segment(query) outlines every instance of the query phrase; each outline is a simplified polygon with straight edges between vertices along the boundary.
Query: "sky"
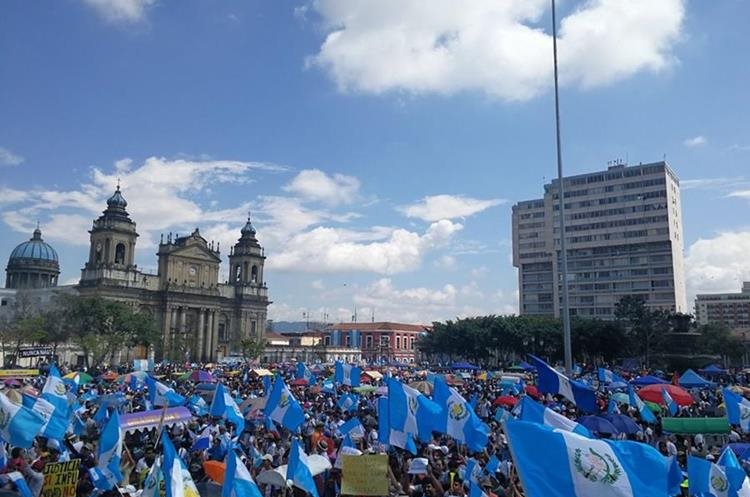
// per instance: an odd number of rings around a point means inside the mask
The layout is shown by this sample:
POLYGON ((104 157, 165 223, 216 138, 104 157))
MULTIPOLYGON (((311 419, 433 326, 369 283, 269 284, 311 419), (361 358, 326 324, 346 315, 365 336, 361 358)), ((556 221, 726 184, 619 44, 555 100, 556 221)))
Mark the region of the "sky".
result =
MULTIPOLYGON (((206 238, 221 243, 225 279, 227 255, 249 213, 266 250, 271 319, 350 321, 351 317, 424 323, 467 316, 518 312, 517 276, 511 262, 511 206, 516 201, 541 197, 544 183, 556 175, 552 65, 551 13, 548 0, 224 0, 61 0, 53 2, 4 1, 0 7, 0 258, 30 236, 37 222, 60 256, 61 283, 76 283, 87 256, 88 231, 119 181, 139 233, 136 262, 143 271, 156 272, 156 249, 161 233, 187 234, 197 227, 206 238)), ((750 111, 747 21, 750 4, 743 0, 704 2, 696 0, 559 0, 558 6, 563 158, 566 174, 595 171, 618 159, 634 164, 666 159, 681 179, 688 299, 701 292, 736 291, 750 276, 750 111)))

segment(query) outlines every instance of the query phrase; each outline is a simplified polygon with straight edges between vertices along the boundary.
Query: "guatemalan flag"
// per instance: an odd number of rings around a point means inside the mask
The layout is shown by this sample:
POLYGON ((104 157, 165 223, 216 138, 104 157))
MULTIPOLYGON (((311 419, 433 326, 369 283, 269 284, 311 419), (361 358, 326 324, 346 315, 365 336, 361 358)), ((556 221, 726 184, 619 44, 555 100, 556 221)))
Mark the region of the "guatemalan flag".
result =
POLYGON ((228 390, 223 384, 218 384, 215 390, 213 400, 209 412, 211 416, 222 417, 233 423, 236 427, 236 435, 240 435, 244 431, 245 421, 241 411, 228 390))
POLYGON ((628 441, 615 441, 591 439, 569 431, 552 430, 538 424, 521 421, 510 421, 505 426, 508 442, 526 497, 668 497, 668 461, 654 448, 646 444, 628 441))
POLYGON ((211 426, 207 426, 195 440, 191 448, 191 451, 202 451, 207 450, 210 446, 212 439, 211 426))
POLYGON ((522 408, 520 418, 521 420, 535 423, 549 427, 549 428, 570 431, 589 438, 594 438, 590 431, 584 426, 538 403, 526 396, 524 396, 521 401, 522 408))
POLYGON ((55 365, 50 365, 49 372, 45 384, 42 391, 41 397, 53 404, 62 416, 67 417, 69 405, 67 391, 65 384, 62 379, 59 371, 55 365))
MULTIPOLYGON (((744 471, 743 467, 735 454, 730 447, 726 447, 717 462, 718 465, 725 468, 732 468, 732 471, 737 470, 744 471)), ((750 478, 745 476, 741 485, 736 494, 739 497, 750 497, 750 478)))
POLYGON ((739 395, 727 388, 722 391, 725 403, 728 420, 731 425, 739 425, 742 431, 746 433, 750 431, 750 401, 739 395))
POLYGON ((200 497, 199 493, 187 468, 182 460, 177 454, 175 449, 165 430, 160 439, 162 443, 164 456, 163 469, 165 483, 166 497, 200 497))
POLYGON ((184 397, 178 394, 171 388, 156 380, 149 376, 146 378, 146 382, 149 392, 149 400, 153 407, 161 407, 165 406, 172 407, 184 405, 186 401, 184 397))
MULTIPOLYGON (((54 439, 59 441, 63 440, 69 424, 68 417, 57 409, 57 407, 45 399, 32 396, 25 393, 22 396, 22 401, 24 406, 41 415, 44 419, 44 424, 40 430, 40 434, 47 438, 54 439)), ((67 412, 67 407, 63 407, 63 412, 67 412)))
POLYGON ((453 388, 449 387, 442 378, 438 377, 435 381, 433 398, 436 404, 442 408, 437 421, 438 431, 445 433, 461 443, 466 445, 470 451, 482 451, 487 446, 489 430, 486 424, 481 421, 469 403, 453 388))
POLYGON ((360 368, 352 365, 344 364, 336 360, 335 367, 334 381, 339 384, 354 387, 360 386, 360 377, 362 373, 360 368))
POLYGON ((340 426, 338 430, 342 437, 350 436, 356 438, 363 438, 365 435, 365 431, 363 426, 360 421, 357 417, 352 417, 352 418, 340 426))
POLYGON ((3 393, 0 393, 0 438, 6 441, 12 446, 24 448, 29 448, 33 445, 34 438, 38 435, 45 423, 44 417, 28 408, 11 402, 3 393))
POLYGON ((654 424, 658 421, 653 413, 648 407, 640 398, 634 390, 632 386, 628 386, 629 400, 630 405, 636 408, 640 415, 642 420, 647 423, 654 424))
POLYGON ((306 491, 314 497, 319 497, 318 491, 311 473, 307 456, 300 445, 296 437, 292 442, 289 455, 286 479, 292 481, 294 485, 306 491))
POLYGON ((665 388, 661 388, 662 398, 664 403, 668 410, 670 416, 675 416, 678 411, 678 406, 669 393, 665 388))
POLYGON ((245 465, 236 454, 234 450, 231 450, 226 459, 226 468, 222 491, 222 497, 262 497, 261 493, 245 465))
POLYGON ((417 390, 390 377, 387 381, 388 395, 388 412, 390 428, 405 433, 415 435, 422 441, 429 441, 432 437, 432 430, 439 430, 438 419, 441 413, 440 406, 423 395, 417 390))
POLYGON ((381 444, 388 446, 393 446, 401 448, 415 455, 417 452, 413 434, 393 429, 390 425, 389 418, 389 401, 388 397, 380 397, 377 404, 378 420, 378 439, 381 444))
POLYGON ((102 431, 100 438, 97 459, 97 469, 106 480, 111 488, 118 484, 123 478, 120 469, 121 456, 123 444, 123 439, 122 432, 119 421, 119 416, 117 411, 114 409, 106 425, 102 431))
POLYGON ((307 366, 304 362, 298 362, 297 365, 295 375, 295 379, 304 379, 308 381, 308 383, 314 383, 315 376, 312 372, 307 366))
POLYGON ((623 378, 612 371, 608 369, 604 368, 598 368, 598 378, 599 382, 610 386, 616 388, 623 388, 627 386, 627 382, 623 378))
POLYGON ((7 474, 8 477, 13 483, 15 485, 18 492, 22 497, 33 497, 31 490, 26 481, 24 477, 19 471, 14 471, 7 474))
POLYGON ((349 412, 356 411, 359 405, 359 397, 355 394, 344 393, 346 394, 341 395, 338 402, 338 406, 341 410, 345 412, 349 412))
POLYGON ((163 473, 161 469, 161 465, 160 458, 156 458, 144 481, 143 485, 143 489, 140 497, 160 497, 161 483, 163 480, 163 473))
POLYGON ((581 410, 591 413, 596 412, 596 394, 594 390, 585 385, 575 380, 571 380, 557 371, 542 360, 535 356, 530 354, 529 356, 538 373, 538 388, 540 392, 560 395, 576 405, 581 410))
POLYGON ((736 496, 738 491, 742 488, 746 475, 744 470, 731 467, 723 467, 702 458, 692 456, 688 456, 688 474, 689 490, 691 495, 697 495, 703 497, 729 497, 736 496))
POLYGON ((292 431, 296 431, 304 421, 304 412, 301 406, 286 385, 282 378, 277 377, 274 382, 272 389, 264 410, 264 414, 277 423, 292 431))

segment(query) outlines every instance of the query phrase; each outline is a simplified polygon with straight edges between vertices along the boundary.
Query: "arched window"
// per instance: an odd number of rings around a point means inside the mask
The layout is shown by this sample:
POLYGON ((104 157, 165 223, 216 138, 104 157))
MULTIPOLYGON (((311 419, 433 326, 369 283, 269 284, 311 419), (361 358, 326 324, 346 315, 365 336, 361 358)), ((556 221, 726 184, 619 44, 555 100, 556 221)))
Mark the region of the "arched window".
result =
POLYGON ((235 267, 235 275, 234 280, 236 281, 240 281, 241 277, 241 267, 238 263, 235 267))
POLYGON ((258 267, 255 265, 253 265, 251 271, 251 282, 256 283, 257 283, 258 277, 258 267))
POLYGON ((123 243, 119 243, 116 245, 115 254, 115 263, 118 264, 124 264, 125 260, 125 246, 123 243))

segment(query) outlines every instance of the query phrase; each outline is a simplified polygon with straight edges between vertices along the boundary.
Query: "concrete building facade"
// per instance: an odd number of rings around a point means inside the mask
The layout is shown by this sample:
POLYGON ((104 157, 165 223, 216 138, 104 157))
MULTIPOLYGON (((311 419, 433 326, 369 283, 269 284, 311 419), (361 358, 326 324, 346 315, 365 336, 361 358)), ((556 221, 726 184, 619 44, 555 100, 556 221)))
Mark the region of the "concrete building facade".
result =
POLYGON ((735 332, 741 333, 750 331, 750 282, 743 282, 741 291, 732 293, 698 294, 695 300, 695 321, 702 325, 715 324, 725 326, 735 332))
MULTIPOLYGON (((564 178, 570 315, 613 320, 615 305, 625 295, 641 296, 649 307, 681 312, 686 312, 686 301, 683 262, 683 230, 678 177, 664 161, 634 166, 614 165, 603 171, 564 178)), ((519 309, 521 315, 560 315, 561 297, 559 208, 559 183, 556 179, 544 186, 544 198, 518 202, 512 209, 513 264, 518 269, 519 309)))
POLYGON ((324 330, 323 340, 326 347, 334 347, 357 348, 361 351, 362 360, 369 362, 388 362, 411 363, 418 362, 419 352, 416 346, 418 339, 423 335, 431 331, 430 326, 387 322, 371 322, 369 323, 344 323, 332 324, 324 330))

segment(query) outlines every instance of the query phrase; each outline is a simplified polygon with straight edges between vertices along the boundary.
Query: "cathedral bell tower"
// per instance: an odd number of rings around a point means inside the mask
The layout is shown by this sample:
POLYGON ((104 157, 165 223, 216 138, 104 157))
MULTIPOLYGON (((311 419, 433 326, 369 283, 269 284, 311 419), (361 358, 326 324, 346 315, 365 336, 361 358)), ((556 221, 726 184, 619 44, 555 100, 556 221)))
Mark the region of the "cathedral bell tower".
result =
POLYGON ((94 221, 90 234, 90 247, 89 258, 82 272, 81 285, 103 279, 130 279, 130 273, 136 271, 134 256, 137 235, 135 222, 131 220, 126 209, 127 203, 121 193, 119 183, 115 192, 107 201, 107 207, 99 218, 94 221))
MULTIPOLYGON (((263 269, 265 258, 264 251, 256 237, 256 231, 251 222, 249 214, 248 219, 241 231, 241 237, 230 251, 229 259, 230 263, 230 271, 229 284, 239 287, 247 287, 251 289, 258 289, 265 288, 265 283, 263 277, 263 269)), ((241 292, 257 295, 261 292, 241 292)))

